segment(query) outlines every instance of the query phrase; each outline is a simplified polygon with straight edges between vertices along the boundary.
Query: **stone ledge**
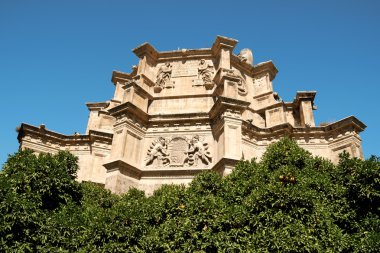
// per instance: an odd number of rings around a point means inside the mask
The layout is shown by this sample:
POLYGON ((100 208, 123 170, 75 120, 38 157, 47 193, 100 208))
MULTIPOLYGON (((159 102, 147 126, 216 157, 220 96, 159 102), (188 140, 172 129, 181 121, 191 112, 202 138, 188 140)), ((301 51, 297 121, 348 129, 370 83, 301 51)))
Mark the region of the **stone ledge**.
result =
POLYGON ((210 168, 190 168, 184 167, 180 168, 170 167, 165 168, 165 167, 153 169, 140 169, 135 166, 130 164, 126 161, 122 160, 117 160, 110 162, 103 165, 107 170, 107 174, 108 173, 119 170, 121 174, 139 180, 149 178, 170 178, 174 177, 177 178, 178 176, 183 177, 187 177, 191 178, 200 173, 204 171, 210 170, 210 168))

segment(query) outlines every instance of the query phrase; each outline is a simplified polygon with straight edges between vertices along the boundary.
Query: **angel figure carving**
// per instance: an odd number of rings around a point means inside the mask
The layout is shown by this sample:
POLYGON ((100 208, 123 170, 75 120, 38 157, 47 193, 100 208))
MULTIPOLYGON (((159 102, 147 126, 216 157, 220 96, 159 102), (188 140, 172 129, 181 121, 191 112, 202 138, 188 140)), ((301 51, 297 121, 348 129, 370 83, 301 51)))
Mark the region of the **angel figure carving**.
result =
POLYGON ((210 153, 210 151, 208 151, 208 144, 201 141, 200 142, 200 138, 197 134, 190 140, 189 145, 187 162, 189 166, 193 166, 193 165, 197 166, 201 162, 202 162, 207 165, 211 163, 212 159, 212 157, 210 153))
POLYGON ((166 166, 170 164, 170 157, 169 159, 170 154, 167 149, 167 142, 164 137, 159 137, 157 141, 156 139, 151 145, 148 151, 147 157, 146 160, 146 165, 150 165, 151 164, 156 160, 158 164, 158 166, 166 166))

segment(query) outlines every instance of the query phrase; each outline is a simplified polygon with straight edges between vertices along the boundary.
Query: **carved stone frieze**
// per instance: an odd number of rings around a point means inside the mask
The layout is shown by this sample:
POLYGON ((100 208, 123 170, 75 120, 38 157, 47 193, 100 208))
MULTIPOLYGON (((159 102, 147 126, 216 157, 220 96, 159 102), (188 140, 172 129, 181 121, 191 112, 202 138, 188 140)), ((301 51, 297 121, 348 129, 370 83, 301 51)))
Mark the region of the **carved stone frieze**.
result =
POLYGON ((145 166, 161 167, 198 167, 202 165, 209 165, 212 161, 212 156, 209 150, 208 143, 203 140, 199 135, 195 135, 190 138, 179 136, 168 138, 159 137, 159 138, 153 141, 149 148, 145 161, 146 161, 145 166))

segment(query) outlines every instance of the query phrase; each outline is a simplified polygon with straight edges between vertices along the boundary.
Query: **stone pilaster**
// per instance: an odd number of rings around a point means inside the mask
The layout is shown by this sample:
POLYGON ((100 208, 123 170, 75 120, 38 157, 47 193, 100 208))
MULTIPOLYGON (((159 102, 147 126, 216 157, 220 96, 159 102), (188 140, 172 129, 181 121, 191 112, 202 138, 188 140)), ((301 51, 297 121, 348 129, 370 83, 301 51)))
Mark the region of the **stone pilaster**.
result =
POLYGON ((218 68, 222 68, 229 69, 231 68, 231 58, 232 52, 238 41, 233 39, 221 36, 217 36, 217 37, 211 49, 214 55, 217 56, 218 62, 218 68))
POLYGON ((229 98, 223 97, 219 97, 210 111, 210 117, 213 121, 213 131, 214 137, 217 143, 217 148, 216 163, 213 169, 223 175, 227 175, 231 172, 233 167, 242 157, 242 112, 249 106, 249 102, 229 98))

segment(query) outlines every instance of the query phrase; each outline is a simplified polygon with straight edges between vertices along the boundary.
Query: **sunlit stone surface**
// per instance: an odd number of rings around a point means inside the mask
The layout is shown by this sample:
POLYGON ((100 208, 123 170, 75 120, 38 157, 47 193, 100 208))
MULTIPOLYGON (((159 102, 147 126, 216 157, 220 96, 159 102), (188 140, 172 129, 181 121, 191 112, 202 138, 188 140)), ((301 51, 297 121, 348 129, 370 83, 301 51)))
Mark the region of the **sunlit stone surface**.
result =
POLYGON ((139 59, 138 65, 132 67, 131 73, 113 72, 112 81, 115 87, 114 98, 105 102, 87 103, 89 117, 86 134, 63 135, 49 130, 43 125, 37 127, 26 124, 21 125, 18 138, 21 149, 31 149, 37 152, 56 152, 60 150, 68 150, 79 157, 80 170, 78 174, 78 181, 91 181, 103 184, 113 192, 122 193, 133 187, 144 190, 149 194, 162 184, 187 184, 198 173, 204 170, 213 170, 223 175, 229 174, 240 159, 260 158, 268 145, 285 136, 289 136, 296 140, 300 146, 314 154, 337 162, 338 154, 345 150, 355 157, 363 157, 359 132, 364 131, 365 125, 353 116, 321 126, 315 126, 313 114, 315 91, 298 91, 293 101, 284 102, 273 89, 272 82, 278 71, 271 61, 255 64, 252 51, 244 48, 237 56, 232 52, 238 41, 229 38, 218 36, 211 48, 160 52, 146 42, 133 50, 139 59))

